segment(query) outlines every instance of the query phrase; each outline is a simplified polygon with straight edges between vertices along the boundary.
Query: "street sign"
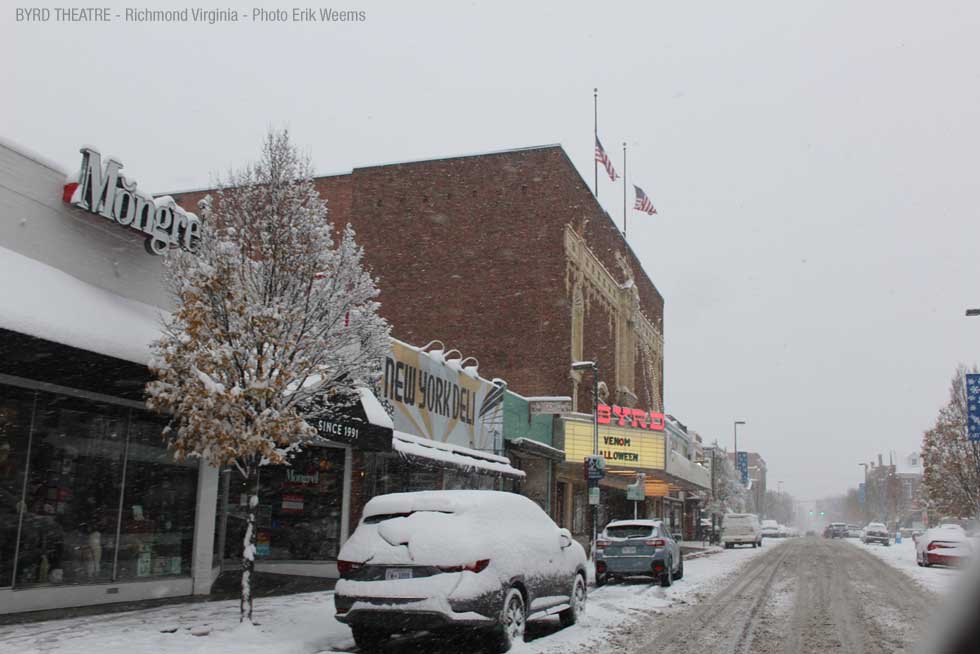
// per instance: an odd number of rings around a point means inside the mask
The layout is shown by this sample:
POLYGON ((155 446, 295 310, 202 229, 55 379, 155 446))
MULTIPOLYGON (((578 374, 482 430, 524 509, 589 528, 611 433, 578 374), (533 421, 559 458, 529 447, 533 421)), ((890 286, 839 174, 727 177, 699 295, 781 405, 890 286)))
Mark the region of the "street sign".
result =
POLYGON ((860 482, 858 489, 858 498, 859 504, 864 505, 866 500, 866 485, 864 482, 860 482))
POLYGON ((742 485, 748 485, 749 479, 749 473, 748 452, 742 451, 737 453, 737 464, 736 466, 739 472, 742 485))
POLYGON ((639 473, 634 484, 628 485, 626 491, 626 499, 630 501, 643 501, 645 498, 645 474, 639 473))
POLYGON ((528 398, 529 412, 531 416, 542 415, 557 415, 572 412, 572 405, 571 398, 566 396, 557 396, 555 397, 534 397, 528 398))
POLYGON ((606 475, 605 459, 599 455, 591 455, 584 458, 584 478, 587 480, 596 480, 603 479, 606 475))
POLYGON ((590 486, 588 492, 588 499, 590 505, 598 505, 600 502, 600 489, 598 485, 594 486, 590 486))
POLYGON ((966 388, 968 408, 967 425, 968 423, 968 437, 970 441, 980 441, 980 374, 966 374, 966 388))

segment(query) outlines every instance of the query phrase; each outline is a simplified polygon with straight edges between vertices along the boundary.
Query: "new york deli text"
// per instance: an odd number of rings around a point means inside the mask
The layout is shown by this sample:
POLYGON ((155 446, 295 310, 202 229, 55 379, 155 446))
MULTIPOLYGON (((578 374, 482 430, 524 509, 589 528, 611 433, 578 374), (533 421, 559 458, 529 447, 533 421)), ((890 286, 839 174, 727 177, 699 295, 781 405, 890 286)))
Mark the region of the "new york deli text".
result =
POLYGON ((453 382, 436 376, 403 362, 387 357, 385 363, 384 384, 384 395, 390 401, 416 406, 421 409, 472 425, 476 415, 476 393, 453 382))
POLYGON ((639 409, 622 407, 615 405, 610 406, 601 404, 597 406, 596 421, 601 425, 610 425, 622 427, 628 427, 658 431, 664 431, 664 415, 660 413, 649 412, 639 409))

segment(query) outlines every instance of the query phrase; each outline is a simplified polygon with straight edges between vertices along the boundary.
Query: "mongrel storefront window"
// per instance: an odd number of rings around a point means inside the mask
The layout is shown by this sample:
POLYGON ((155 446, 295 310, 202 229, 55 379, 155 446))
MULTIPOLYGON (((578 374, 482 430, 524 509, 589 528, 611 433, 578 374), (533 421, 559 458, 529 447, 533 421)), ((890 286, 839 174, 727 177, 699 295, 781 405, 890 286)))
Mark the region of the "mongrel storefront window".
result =
POLYGON ((72 395, 1 385, 0 390, 0 513, 0 585, 33 586, 94 583, 189 573, 197 476, 197 462, 175 463, 161 436, 162 423, 146 411, 72 395))
POLYGON ((31 390, 9 387, 0 387, 0 587, 8 587, 12 585, 19 519, 19 509, 23 492, 31 422, 35 393, 31 390))

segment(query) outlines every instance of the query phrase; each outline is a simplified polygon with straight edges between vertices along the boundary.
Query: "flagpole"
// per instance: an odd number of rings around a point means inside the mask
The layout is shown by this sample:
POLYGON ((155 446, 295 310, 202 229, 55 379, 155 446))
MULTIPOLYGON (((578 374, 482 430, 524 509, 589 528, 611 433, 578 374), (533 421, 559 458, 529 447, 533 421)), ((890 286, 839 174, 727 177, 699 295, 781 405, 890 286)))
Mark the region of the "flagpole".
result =
MULTIPOLYGON (((593 154, 598 143, 597 128, 597 86, 594 90, 594 133, 593 154)), ((594 187, 596 200, 598 198, 598 161, 595 156, 593 156, 594 162, 594 187)))
POLYGON ((626 238, 627 228, 627 159, 626 152, 627 146, 626 142, 623 142, 623 221, 624 225, 623 230, 624 239, 626 238))

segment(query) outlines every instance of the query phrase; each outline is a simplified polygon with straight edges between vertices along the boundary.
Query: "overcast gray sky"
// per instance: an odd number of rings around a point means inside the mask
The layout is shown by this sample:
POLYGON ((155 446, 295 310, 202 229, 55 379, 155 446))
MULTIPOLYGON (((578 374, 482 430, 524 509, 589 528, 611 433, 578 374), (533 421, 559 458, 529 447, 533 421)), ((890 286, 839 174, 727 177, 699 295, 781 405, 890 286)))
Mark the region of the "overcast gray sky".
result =
MULTIPOLYGON (((733 418, 745 419, 739 446, 760 452, 769 463, 771 485, 780 480, 801 500, 841 492, 864 477, 857 462, 891 451, 914 451, 944 400, 956 364, 980 360, 980 320, 963 318, 964 308, 980 304, 980 278, 975 252, 980 236, 976 198, 980 124, 980 5, 974 2, 698 3, 354 2, 335 9, 364 8, 367 21, 349 24, 37 24, 17 23, 13 5, 2 8, 0 43, 4 92, 0 115, 3 135, 74 169, 82 142, 119 156, 132 176, 152 192, 204 186, 212 174, 254 158, 267 125, 289 126, 323 174, 378 163, 560 142, 588 180, 592 171, 592 87, 600 87, 600 136, 621 168, 621 142, 630 143, 629 179, 646 189, 661 214, 630 216, 629 241, 666 300, 666 409, 708 438, 731 444, 733 418)), ((600 185, 600 200, 620 222, 622 188, 606 180, 600 185)), ((113 7, 169 8, 180 3, 104 2, 113 7)))

